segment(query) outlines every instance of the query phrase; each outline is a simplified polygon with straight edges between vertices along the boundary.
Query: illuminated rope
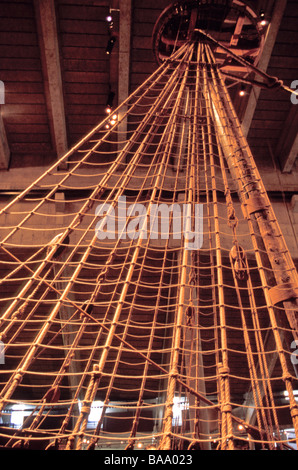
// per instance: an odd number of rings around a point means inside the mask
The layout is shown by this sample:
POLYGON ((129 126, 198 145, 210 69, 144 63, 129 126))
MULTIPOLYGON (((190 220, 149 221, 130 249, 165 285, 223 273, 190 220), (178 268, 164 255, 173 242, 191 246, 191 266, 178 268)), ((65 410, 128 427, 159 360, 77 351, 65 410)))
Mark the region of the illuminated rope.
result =
POLYGON ((298 418, 295 394, 297 379, 288 340, 297 337, 294 313, 297 304, 290 298, 276 305, 272 302, 271 289, 284 283, 295 286, 297 274, 225 86, 208 44, 192 42, 184 45, 123 103, 127 111, 113 128, 105 129, 106 120, 99 124, 58 162, 0 211, 0 221, 3 237, 1 243, 1 340, 4 345, 5 363, 0 365, 0 407, 3 423, 13 419, 16 405, 23 403, 28 412, 22 428, 8 433, 2 428, 0 435, 7 447, 28 446, 37 440, 46 448, 86 449, 103 448, 111 443, 128 450, 154 443, 158 449, 234 449, 249 443, 265 449, 289 448, 289 439, 284 436, 279 414, 286 410, 290 413, 294 432, 298 435, 298 418), (189 251, 186 231, 178 238, 175 211, 169 213, 168 235, 162 239, 160 226, 155 233, 148 230, 150 219, 154 228, 154 209, 162 205, 191 207, 191 216, 184 219, 184 229, 193 230, 196 225, 195 207, 202 203, 203 245, 189 251), (126 214, 125 226, 119 203, 124 197, 128 208, 138 204, 145 209, 145 217, 139 221, 136 238, 123 237, 126 228, 137 220, 136 213, 126 214), (120 232, 100 241, 98 234, 111 229, 106 220, 114 221, 120 232), (265 206, 251 209, 251 196, 265 202, 265 206), (105 204, 106 210, 100 217, 96 211, 99 204, 105 204), (68 171, 57 170, 62 161, 68 163, 68 171), (122 119, 127 119, 127 132, 120 131, 122 119), (95 405, 98 412, 95 422, 90 422, 95 405), (246 398, 235 393, 239 388, 246 398))

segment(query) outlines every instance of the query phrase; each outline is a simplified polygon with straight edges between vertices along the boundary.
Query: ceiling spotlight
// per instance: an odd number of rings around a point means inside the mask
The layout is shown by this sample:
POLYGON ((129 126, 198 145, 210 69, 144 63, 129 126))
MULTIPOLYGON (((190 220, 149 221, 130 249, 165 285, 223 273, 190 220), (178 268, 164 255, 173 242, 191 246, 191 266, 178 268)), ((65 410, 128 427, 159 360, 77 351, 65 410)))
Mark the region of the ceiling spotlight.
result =
POLYGON ((111 107, 108 105, 105 110, 107 114, 110 114, 112 111, 111 107))
POLYGON ((107 108, 112 108, 113 104, 114 96, 115 98, 115 93, 112 91, 110 91, 108 97, 107 102, 106 104, 107 108))
POLYGON ((239 90, 239 94, 241 97, 245 96, 246 93, 244 87, 241 87, 240 92, 239 90))
POLYGON ((138 448, 142 448, 143 446, 143 445, 140 441, 137 445, 138 448))
POLYGON ((106 54, 110 55, 112 51, 115 43, 116 42, 116 38, 117 37, 113 36, 109 39, 106 49, 106 54))
POLYGON ((265 13, 262 9, 259 16, 260 20, 259 18, 259 23, 261 26, 265 26, 269 23, 268 22, 265 17, 265 13))
POLYGON ((117 113, 116 115, 115 113, 112 117, 112 119, 116 121, 118 117, 117 113))
POLYGON ((112 30, 113 28, 113 19, 111 14, 109 14, 106 18, 106 20, 108 24, 109 29, 112 30))

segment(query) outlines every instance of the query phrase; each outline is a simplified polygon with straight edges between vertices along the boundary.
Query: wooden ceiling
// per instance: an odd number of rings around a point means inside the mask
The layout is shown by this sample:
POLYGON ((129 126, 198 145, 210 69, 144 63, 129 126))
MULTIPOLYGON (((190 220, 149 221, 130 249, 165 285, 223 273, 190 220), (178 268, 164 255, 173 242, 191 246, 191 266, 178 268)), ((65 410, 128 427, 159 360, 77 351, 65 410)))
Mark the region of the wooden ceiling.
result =
MULTIPOLYGON (((1 107, 0 131, 1 135, 0 162, 1 169, 41 166, 47 165, 63 154, 94 126, 105 117, 105 107, 110 87, 116 94, 114 104, 121 101, 157 68, 152 49, 152 32, 159 15, 171 0, 160 0, 156 3, 149 0, 45 0, 13 0, 1 1, 0 18, 0 77, 5 87, 5 103, 1 107), (114 24, 113 33, 118 38, 110 57, 105 52, 109 35, 106 17, 112 7, 114 24)), ((283 90, 264 90, 248 87, 246 96, 240 100, 236 87, 231 87, 231 95, 256 159, 261 163, 271 159, 268 148, 269 143, 278 164, 284 172, 292 171, 297 153, 297 107, 290 100, 291 95, 283 90)), ((282 80, 288 87, 298 76, 298 42, 297 27, 298 13, 296 0, 261 0, 250 2, 258 12, 263 7, 270 22, 260 63, 262 69, 282 80)))

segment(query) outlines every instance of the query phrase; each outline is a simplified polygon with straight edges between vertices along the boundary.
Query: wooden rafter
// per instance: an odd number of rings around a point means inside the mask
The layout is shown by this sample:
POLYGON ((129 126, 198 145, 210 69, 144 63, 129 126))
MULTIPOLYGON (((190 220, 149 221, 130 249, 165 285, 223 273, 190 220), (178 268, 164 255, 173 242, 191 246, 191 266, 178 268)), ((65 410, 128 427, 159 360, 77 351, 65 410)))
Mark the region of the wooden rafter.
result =
POLYGON ((53 0, 34 0, 35 7, 42 65, 46 98, 50 127, 52 136, 53 146, 57 154, 58 159, 67 152, 68 147, 64 103, 62 81, 59 52, 56 21, 55 5, 53 0))
MULTIPOLYGON (((275 2, 273 14, 271 19, 263 49, 258 65, 258 68, 264 72, 267 70, 273 49, 284 13, 287 4, 287 0, 280 0, 275 2)), ((257 104, 261 89, 257 87, 253 87, 250 94, 244 116, 242 120, 242 128, 245 136, 247 136, 249 131, 254 114, 257 104)))
POLYGON ((284 127, 279 140, 276 150, 276 156, 280 163, 282 172, 290 172, 292 169, 294 164, 297 157, 298 149, 298 136, 297 132, 298 118, 298 111, 296 105, 292 105, 291 109, 285 122, 284 127))
POLYGON ((8 169, 10 157, 10 151, 6 133, 4 124, 2 114, 0 114, 0 169, 4 170, 8 169))
MULTIPOLYGON (((119 36, 119 70, 118 93, 118 99, 119 103, 123 102, 129 94, 130 60, 130 52, 131 30, 131 8, 132 10, 131 0, 122 0, 120 3, 120 13, 119 36)), ((126 132, 127 125, 126 120, 122 122, 121 129, 122 132, 126 132)))

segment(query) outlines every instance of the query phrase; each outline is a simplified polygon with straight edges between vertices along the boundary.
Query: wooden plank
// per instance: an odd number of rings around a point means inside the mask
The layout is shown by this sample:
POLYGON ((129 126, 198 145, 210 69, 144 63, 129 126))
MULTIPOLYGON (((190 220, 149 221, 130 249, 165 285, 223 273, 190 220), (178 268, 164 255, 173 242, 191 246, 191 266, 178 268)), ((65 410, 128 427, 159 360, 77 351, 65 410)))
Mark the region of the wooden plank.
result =
MULTIPOLYGON (((119 76, 118 83, 118 104, 122 103, 129 95, 130 85, 130 54, 132 18, 132 4, 131 0, 122 0, 120 3, 119 26, 119 55, 118 72, 119 76)), ((119 139, 123 141, 123 137, 127 131, 127 118, 124 118, 119 126, 119 139)), ((121 108, 119 119, 121 119, 127 110, 127 106, 121 108)))
POLYGON ((68 104, 87 105, 99 105, 103 107, 105 107, 106 103, 106 95, 98 94, 76 94, 72 95, 72 94, 68 96, 68 101, 67 99, 68 104))
POLYGON ((291 31, 284 31, 280 30, 278 36, 278 44, 288 44, 286 45, 292 44, 296 44, 298 43, 297 34, 296 34, 291 31))
POLYGON ((284 89, 268 90, 265 89, 261 91, 259 99, 261 102, 261 100, 265 100, 272 101, 273 98, 276 101, 284 101, 286 96, 287 97, 288 97, 288 93, 283 90, 284 89))
POLYGON ((35 71, 20 71, 2 70, 1 73, 1 78, 5 83, 13 81, 22 82, 42 82, 42 73, 39 71, 33 70, 35 71))
POLYGON ((13 133, 17 134, 15 135, 22 134, 49 134, 49 127, 47 124, 35 123, 34 124, 28 123, 21 123, 23 122, 15 123, 8 123, 6 122, 5 126, 8 134, 13 133))
POLYGON ((270 62, 270 69, 272 68, 276 70, 283 70, 284 68, 289 69, 297 69, 297 61, 295 60, 291 57, 272 55, 270 62))
POLYGON ((144 69, 146 66, 146 73, 151 74, 157 69, 157 64, 153 62, 147 62, 146 65, 144 68, 144 63, 140 62, 133 62, 132 65, 131 69, 133 73, 143 73, 144 71, 144 69))
POLYGON ((46 113, 46 109, 44 105, 38 104, 33 105, 23 104, 9 104, 5 105, 5 119, 9 119, 11 115, 15 116, 20 115, 26 116, 27 115, 42 115, 46 113))
POLYGON ((34 19, 30 18, 25 18, 17 19, 13 17, 7 18, 0 17, 0 30, 2 31, 6 31, 13 32, 11 31, 22 32, 30 32, 34 31, 35 27, 34 19))
POLYGON ((34 18, 34 13, 33 9, 32 2, 15 2, 17 3, 10 1, 1 1, 1 17, 10 18, 19 18, 23 19, 28 18, 34 18))
POLYGON ((283 110, 271 110, 269 114, 268 113, 266 110, 262 110, 256 109, 254 117, 254 120, 258 121, 259 120, 266 120, 270 115, 270 120, 274 121, 275 120, 280 121, 284 121, 284 120, 286 116, 286 112, 283 110))
POLYGON ((48 112, 53 144, 57 154, 57 158, 59 158, 68 151, 67 135, 65 117, 64 103, 60 62, 60 58, 57 32, 55 6, 54 0, 34 0, 39 37, 40 47, 44 78, 45 91, 46 95, 48 112))
MULTIPOLYGON (((152 2, 147 0, 138 0, 137 5, 138 8, 143 9, 152 9, 152 2)), ((161 11, 165 9, 171 3, 167 0, 159 0, 158 3, 158 7, 160 7, 161 11)), ((154 6, 156 7, 157 5, 155 4, 154 6)))
POLYGON ((145 37, 140 40, 140 38, 134 36, 132 40, 132 48, 137 49, 151 49, 152 51, 152 38, 150 37, 145 37))
POLYGON ((135 61, 151 62, 157 65, 154 55, 152 50, 133 49, 131 53, 132 63, 135 61))
MULTIPOLYGON (((277 141, 278 137, 277 135, 276 138, 268 138, 264 139, 263 137, 259 137, 249 138, 248 142, 252 151, 254 150, 255 151, 263 147, 267 149, 268 149, 268 143, 269 141, 273 142, 277 141)), ((263 162, 258 162, 258 166, 259 165, 263 162)))
MULTIPOLYGON (((103 111, 102 106, 92 105, 86 104, 88 105, 83 105, 79 104, 81 105, 68 105, 68 114, 70 115, 74 114, 89 115, 97 115, 99 120, 100 120, 99 112, 100 113, 104 112, 103 111)), ((101 119, 103 119, 103 114, 101 119)))
MULTIPOLYGON (((267 70, 279 29, 282 19, 284 13, 286 8, 287 2, 286 0, 281 0, 275 3, 275 5, 271 21, 268 30, 264 46, 261 57, 258 64, 259 69, 265 72, 267 70)), ((242 127, 244 135, 247 136, 249 131, 260 93, 260 88, 256 87, 252 87, 251 91, 244 116, 242 120, 242 127)))
POLYGON ((74 114, 72 115, 71 116, 71 121, 69 125, 70 129, 72 124, 77 124, 79 125, 84 124, 88 125, 93 128, 96 125, 101 121, 101 117, 97 114, 93 115, 94 114, 81 116, 78 114, 74 114))
MULTIPOLYGON (((84 7, 90 7, 88 6, 94 7, 92 6, 97 5, 99 7, 109 7, 110 3, 110 1, 108 0, 84 0, 84 7)), ((82 0, 61 0, 61 4, 62 6, 67 5, 79 5, 81 8, 82 6, 82 0)))
POLYGON ((289 1, 288 4, 287 12, 286 13, 287 17, 291 17, 298 18, 297 6, 297 2, 294 1, 294 2, 289 1))
POLYGON ((64 74, 64 78, 66 82, 85 83, 107 83, 108 81, 109 76, 108 72, 72 72, 66 71, 64 74))
POLYGON ((28 93, 24 94, 16 93, 10 93, 7 97, 7 104, 43 104, 45 103, 45 99, 44 94, 38 94, 28 93))
POLYGON ((44 87, 42 82, 7 82, 6 87, 7 93, 8 95, 13 94, 29 94, 31 93, 40 94, 44 92, 44 87))
POLYGON ((62 46, 71 46, 86 47, 103 48, 103 54, 102 58, 104 58, 104 55, 107 42, 107 36, 99 34, 80 34, 82 35, 76 34, 62 34, 61 40, 62 46))
POLYGON ((270 129, 263 128, 257 129, 259 128, 251 128, 249 134, 250 138, 252 139, 257 138, 261 138, 265 139, 272 138, 272 139, 276 138, 277 134, 275 129, 269 128, 270 129))
POLYGON ((155 9, 151 7, 150 9, 140 9, 139 10, 138 5, 134 8, 134 22, 136 23, 140 22, 141 23, 147 23, 155 24, 162 10, 160 9, 155 9))
POLYGON ((0 43, 3 45, 18 45, 23 47, 24 46, 29 45, 27 46, 37 45, 37 36, 35 33, 29 32, 31 33, 13 32, 0 32, 0 43))
POLYGON ((76 72, 104 72, 107 70, 108 66, 108 61, 106 60, 95 60, 79 59, 75 58, 77 59, 64 59, 63 62, 63 67, 65 71, 76 72))
POLYGON ((39 58, 40 56, 39 49, 37 45, 22 46, 24 47, 20 48, 19 46, 13 45, 2 45, 1 43, 0 48, 0 57, 3 58, 13 58, 17 59, 22 58, 39 58))
POLYGON ((133 32, 134 36, 136 36, 140 37, 140 40, 142 40, 142 38, 146 36, 151 38, 152 36, 154 25, 155 24, 148 23, 144 22, 146 23, 138 23, 134 24, 133 28, 133 32))
POLYGON ((100 20, 94 20, 94 19, 87 21, 82 19, 78 20, 72 19, 65 19, 62 21, 60 21, 60 32, 62 33, 89 34, 103 35, 106 37, 107 33, 106 22, 103 15, 100 20))
POLYGON ((263 110, 271 111, 272 110, 282 110, 287 111, 289 108, 291 103, 289 98, 289 100, 283 101, 277 101, 271 100, 273 101, 267 100, 259 100, 258 105, 258 109, 263 110))
POLYGON ((76 124, 69 124, 69 131, 71 135, 84 135, 90 131, 97 123, 98 122, 94 122, 94 124, 92 125, 84 123, 76 124))
POLYGON ((109 8, 109 3, 105 1, 106 5, 97 5, 99 6, 89 5, 85 1, 83 6, 81 0, 76 7, 75 2, 70 2, 70 5, 66 5, 66 2, 63 2, 63 4, 59 5, 59 18, 62 20, 66 19, 77 20, 90 20, 99 21, 103 19, 108 14, 109 8))
POLYGON ((258 120, 254 119, 251 125, 251 129, 264 129, 279 130, 282 128, 283 124, 283 122, 279 120, 258 120))
POLYGON ((150 75, 150 73, 141 73, 137 74, 134 74, 131 78, 131 88, 134 89, 135 89, 136 86, 140 86, 150 75))
POLYGON ((1 70, 18 70, 16 71, 25 70, 29 71, 32 70, 39 70, 40 68, 40 60, 37 58, 18 58, 17 60, 10 58, 1 58, 1 70))
POLYGON ((48 124, 47 114, 10 114, 12 115, 6 114, 5 120, 7 126, 11 125, 17 125, 21 124, 28 125, 40 124, 41 125, 48 124))
POLYGON ((7 170, 9 165, 10 157, 10 150, 8 142, 5 128, 2 115, 0 112, 0 169, 3 170, 7 170))
POLYGON ((281 29, 283 31, 292 31, 295 35, 297 31, 297 18, 293 17, 288 17, 285 15, 282 21, 280 30, 281 29))
MULTIPOLYGON (((289 84, 294 80, 296 79, 297 75, 297 73, 295 69, 289 69, 285 68, 281 69, 281 68, 270 67, 269 69, 268 67, 268 73, 273 76, 277 77, 287 84, 289 84), (288 83, 286 82, 290 82, 290 83, 288 83)), ((284 96, 287 96, 287 92, 285 90, 284 92, 284 96)))
POLYGON ((27 133, 19 134, 14 131, 14 132, 9 135, 9 139, 11 144, 17 143, 21 144, 22 143, 32 143, 36 144, 43 143, 50 143, 50 137, 49 133, 44 134, 40 133, 36 133, 32 134, 33 133, 27 133))
POLYGON ((94 48, 79 46, 74 47, 70 46, 63 46, 62 49, 62 55, 64 59, 73 59, 77 60, 81 59, 88 60, 106 60, 106 57, 103 57, 103 51, 99 48, 94 48))
MULTIPOLYGON (((46 142, 37 143, 35 142, 31 143, 26 142, 28 143, 12 143, 10 147, 11 147, 11 152, 16 154, 19 153, 31 155, 33 153, 41 154, 43 153, 47 155, 53 153, 52 145, 46 142)), ((36 161, 35 161, 33 166, 36 165, 36 161)))
POLYGON ((101 94, 104 96, 105 102, 108 94, 108 84, 104 85, 98 86, 98 84, 94 83, 77 83, 67 82, 69 83, 64 83, 64 89, 66 94, 75 94, 84 95, 89 93, 92 94, 101 94))
MULTIPOLYGON (((286 44, 276 44, 275 48, 274 49, 274 55, 281 56, 287 56, 289 53, 289 46, 286 44)), ((298 55, 298 49, 297 49, 293 47, 291 49, 291 56, 293 57, 297 57, 298 55)))
POLYGON ((275 154, 279 161, 281 166, 282 172, 291 172, 294 164, 296 160, 298 152, 298 135, 297 131, 298 127, 298 110, 297 105, 292 105, 289 113, 284 125, 283 131, 280 136, 278 143, 276 147, 275 154))

